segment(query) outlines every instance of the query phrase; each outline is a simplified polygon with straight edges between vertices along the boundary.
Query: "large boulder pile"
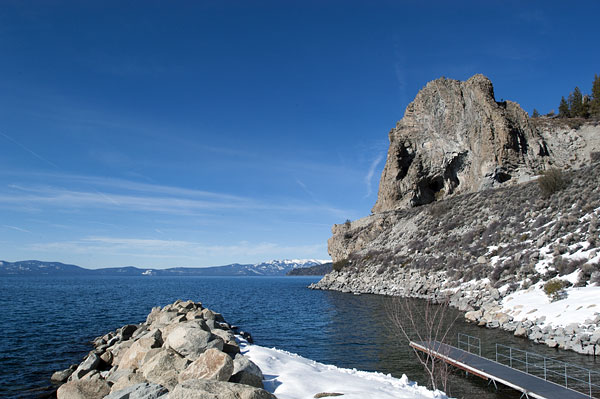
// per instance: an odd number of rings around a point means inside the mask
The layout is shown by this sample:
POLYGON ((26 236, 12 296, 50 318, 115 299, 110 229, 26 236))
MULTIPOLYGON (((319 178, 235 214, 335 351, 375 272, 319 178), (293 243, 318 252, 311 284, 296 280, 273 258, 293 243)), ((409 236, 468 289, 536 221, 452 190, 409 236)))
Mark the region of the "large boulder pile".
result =
POLYGON ((262 383, 263 377, 259 368, 241 353, 232 329, 220 314, 203 307, 201 303, 179 300, 162 308, 153 308, 146 321, 138 325, 126 325, 93 341, 95 349, 77 366, 57 372, 52 377, 53 382, 64 382, 57 391, 57 399, 128 399, 185 398, 220 399, 238 398, 245 399, 272 399, 276 397, 264 390, 262 383))

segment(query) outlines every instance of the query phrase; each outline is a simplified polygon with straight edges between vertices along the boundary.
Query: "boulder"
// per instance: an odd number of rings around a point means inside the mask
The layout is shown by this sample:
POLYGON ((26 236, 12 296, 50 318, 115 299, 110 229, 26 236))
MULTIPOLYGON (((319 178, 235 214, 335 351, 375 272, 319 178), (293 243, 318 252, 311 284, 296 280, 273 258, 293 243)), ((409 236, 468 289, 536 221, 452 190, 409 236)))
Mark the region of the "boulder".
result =
POLYGON ((129 324, 124 326, 121 329, 120 335, 121 335, 123 341, 128 340, 133 334, 137 329, 139 327, 136 325, 129 324))
POLYGON ((577 333, 581 331, 580 327, 578 323, 570 323, 564 328, 565 334, 570 335, 576 334, 577 333))
POLYGON ((122 342, 120 342, 114 345, 114 346, 111 351, 113 356, 113 365, 117 365, 121 362, 120 361, 123 356, 132 345, 133 345, 134 341, 130 340, 122 342))
POLYGON ((71 366, 70 368, 59 371, 53 373, 51 377, 51 381, 55 383, 61 383, 67 381, 68 379, 73 373, 77 366, 71 366))
POLYGON ((149 330, 149 329, 148 325, 144 324, 142 324, 138 326, 138 327, 133 334, 132 333, 131 339, 136 340, 141 336, 146 334, 149 330))
POLYGON ((106 381, 99 379, 89 379, 79 379, 70 381, 62 385, 57 391, 57 399, 101 399, 110 393, 110 387, 106 381))
POLYGON ((140 363, 151 349, 158 348, 162 346, 161 334, 160 330, 154 330, 135 341, 123 355, 120 360, 119 365, 120 368, 136 369, 140 367, 140 363))
POLYGON ((107 346, 110 347, 120 342, 120 337, 118 336, 112 336, 107 342, 107 346))
POLYGON ((528 333, 528 330, 522 325, 518 325, 514 332, 514 336, 519 337, 527 337, 528 333))
POLYGON ((170 324, 174 318, 175 319, 178 315, 178 312, 172 311, 158 311, 153 316, 152 312, 148 317, 147 320, 151 320, 150 324, 154 327, 170 324))
POLYGON ((164 348, 150 358, 144 361, 140 370, 146 380, 150 382, 164 386, 170 390, 178 383, 178 374, 187 367, 188 361, 176 352, 164 348))
POLYGON ((482 310, 478 310, 476 311, 472 311, 465 313, 465 317, 468 321, 476 323, 482 316, 482 310))
POLYGON ((202 314, 202 310, 198 309, 193 309, 195 310, 188 311, 186 314, 186 319, 189 320, 203 319, 202 314))
POLYGON ((224 342, 223 351, 229 354, 233 357, 238 353, 240 353, 240 349, 234 335, 231 331, 227 330, 223 330, 218 328, 216 328, 210 331, 215 335, 221 338, 224 342))
POLYGON ((262 389, 242 384, 238 384, 227 382, 195 379, 185 381, 175 387, 169 394, 169 399, 278 399, 274 395, 262 389))
POLYGON ((263 388, 263 379, 264 377, 260 369, 257 365, 241 354, 237 354, 233 361, 234 368, 233 373, 229 381, 253 386, 259 388, 263 388))
POLYGON ((193 361, 208 349, 215 348, 222 350, 224 343, 222 339, 205 330, 193 324, 183 323, 170 332, 164 344, 164 348, 169 348, 175 351, 181 355, 188 358, 193 361))
POLYGON ((234 367, 234 363, 229 355, 217 349, 212 348, 204 352, 181 373, 178 378, 179 382, 192 379, 205 379, 223 381, 228 381, 233 373, 234 367))
POLYGON ((207 308, 203 309, 201 313, 204 319, 207 320, 218 320, 217 317, 218 314, 209 309, 205 309, 207 308))
POLYGON ((146 319, 146 324, 148 325, 152 325, 159 317, 161 313, 161 308, 159 307, 153 307, 151 311, 148 315, 146 319))
POLYGON ((498 312, 500 313, 496 313, 495 318, 501 326, 513 320, 513 317, 503 312, 498 312))
POLYGON ((112 365, 114 359, 113 355, 111 351, 107 351, 103 353, 100 357, 103 362, 108 365, 112 365))
POLYGON ((111 393, 121 390, 125 389, 138 384, 147 383, 147 381, 143 374, 139 372, 125 369, 115 381, 111 388, 111 393))
POLYGON ((488 321, 486 325, 487 328, 497 328, 501 325, 500 324, 497 320, 490 320, 492 321, 488 321))
POLYGON ((160 385, 148 383, 139 383, 120 390, 111 392, 112 393, 103 399, 160 399, 158 398, 167 399, 168 395, 168 390, 164 387, 160 385))
POLYGON ((71 379, 80 379, 88 373, 93 370, 95 370, 99 367, 102 362, 99 356, 92 352, 76 369, 71 376, 71 379))

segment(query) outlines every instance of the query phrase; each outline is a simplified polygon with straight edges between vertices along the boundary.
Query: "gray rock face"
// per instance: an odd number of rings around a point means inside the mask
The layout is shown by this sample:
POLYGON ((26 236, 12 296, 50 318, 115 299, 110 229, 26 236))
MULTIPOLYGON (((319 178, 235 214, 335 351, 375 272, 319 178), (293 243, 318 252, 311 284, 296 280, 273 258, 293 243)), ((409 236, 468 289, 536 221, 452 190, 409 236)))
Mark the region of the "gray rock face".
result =
POLYGON ((101 399, 110 393, 110 388, 106 381, 99 379, 79 379, 77 380, 73 380, 66 383, 59 388, 57 392, 57 399, 101 399))
POLYGON ((168 396, 168 390, 164 387, 156 384, 146 383, 139 384, 133 385, 121 390, 112 393, 103 399, 157 399, 161 398, 166 399, 168 396))
POLYGON ((233 363, 234 367, 230 381, 253 386, 259 388, 263 388, 263 382, 264 377, 259 367, 246 357, 239 354, 235 356, 233 363))
POLYGON ((166 387, 171 389, 178 383, 178 375, 186 368, 189 363, 189 361, 172 350, 162 349, 157 354, 146 361, 142 366, 140 370, 146 380, 166 387))
POLYGON ((203 380, 187 380, 179 385, 169 394, 169 399, 277 399, 274 395, 262 389, 249 386, 242 384, 238 384, 227 382, 203 380))
POLYGON ((134 371, 127 369, 121 369, 119 373, 115 377, 113 381, 113 385, 111 387, 111 393, 122 390, 129 387, 133 385, 147 383, 146 379, 141 372, 134 371))
POLYGON ((179 374, 179 382, 192 379, 203 379, 223 381, 228 381, 233 374, 234 364, 230 356, 225 353, 213 348, 214 349, 209 349, 200 355, 199 358, 189 365, 183 372, 179 374))
POLYGON ((378 199, 373 209, 373 213, 426 204, 459 193, 474 191, 511 181, 516 182, 524 176, 533 176, 537 170, 543 169, 548 155, 547 145, 536 129, 530 125, 528 115, 515 103, 508 101, 501 103, 495 101, 492 83, 482 75, 476 75, 464 82, 442 78, 428 83, 407 108, 403 118, 389 134, 390 145, 387 159, 380 183, 378 199))
POLYGON ((57 383, 66 382, 69 377, 74 373, 75 367, 73 367, 53 373, 51 377, 51 381, 57 383))
POLYGON ((94 353, 92 353, 78 366, 71 376, 72 379, 80 379, 92 370, 96 370, 101 363, 101 358, 94 353))
POLYGON ((165 347, 172 349, 183 356, 187 357, 192 360, 195 360, 208 349, 213 348, 223 349, 223 340, 210 332, 205 330, 194 324, 186 324, 188 323, 179 326, 170 332, 165 342, 165 347))
POLYGON ((162 343, 160 330, 153 330, 153 331, 141 337, 135 341, 123 355, 119 363, 119 368, 130 369, 137 369, 140 367, 140 363, 151 349, 162 347, 162 343))

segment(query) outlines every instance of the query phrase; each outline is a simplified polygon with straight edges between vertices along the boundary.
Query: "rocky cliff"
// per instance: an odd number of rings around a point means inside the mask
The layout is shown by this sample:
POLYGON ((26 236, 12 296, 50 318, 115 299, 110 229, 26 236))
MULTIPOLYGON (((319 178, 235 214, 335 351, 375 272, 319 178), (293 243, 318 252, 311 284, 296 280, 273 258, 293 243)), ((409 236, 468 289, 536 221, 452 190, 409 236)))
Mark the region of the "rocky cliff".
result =
POLYGON ((474 321, 489 327, 500 327, 548 344, 591 354, 600 351, 600 314, 593 304, 576 318, 578 328, 572 327, 567 338, 559 319, 544 321, 535 308, 527 318, 503 301, 512 294, 532 290, 546 300, 543 291, 545 283, 553 279, 582 288, 600 286, 600 240, 597 221, 600 214, 600 196, 597 189, 600 182, 600 123, 544 118, 531 119, 515 102, 495 102, 491 82, 481 74, 463 82, 441 79, 429 83, 407 108, 404 117, 390 133, 388 157, 381 179, 378 198, 371 215, 361 219, 333 226, 328 248, 335 269, 312 288, 429 298, 450 295, 452 305, 467 312, 474 321), (562 168, 566 189, 546 196, 535 179, 548 168, 562 168))
POLYGON ((600 214, 600 162, 590 166, 563 174, 568 186, 551 196, 545 197, 536 181, 460 195, 428 205, 380 213, 355 221, 334 226, 328 246, 334 260, 334 270, 312 287, 318 289, 424 298, 450 298, 451 305, 465 312, 469 320, 491 328, 501 328, 546 344, 589 354, 600 353, 600 248, 600 231, 597 224, 600 214), (557 280, 564 289, 564 297, 554 303, 545 293, 546 284, 557 280), (525 306, 509 299, 516 296, 523 298, 523 294, 532 295, 531 303, 540 305, 525 306), (578 297, 587 297, 593 300, 579 302, 578 297))
POLYGON ((389 134, 390 145, 384 170, 381 178, 378 197, 372 213, 426 204, 461 193, 474 191, 508 182, 512 183, 529 178, 545 168, 549 161, 547 144, 519 105, 510 101, 496 102, 491 81, 482 75, 476 75, 464 82, 442 78, 428 83, 408 106, 402 119, 389 134))

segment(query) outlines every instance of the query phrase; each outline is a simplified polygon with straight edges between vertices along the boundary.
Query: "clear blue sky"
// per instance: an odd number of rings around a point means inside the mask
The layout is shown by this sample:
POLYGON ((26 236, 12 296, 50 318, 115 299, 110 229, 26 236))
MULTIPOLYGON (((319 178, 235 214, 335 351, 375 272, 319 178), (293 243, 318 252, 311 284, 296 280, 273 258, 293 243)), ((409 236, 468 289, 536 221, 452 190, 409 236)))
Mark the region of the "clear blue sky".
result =
POLYGON ((534 107, 544 113, 557 108, 560 98, 577 86, 589 93, 595 72, 600 74, 599 1, 471 1, 467 2, 367 1, 40 1, 5 0, 0 7, 0 260, 38 259, 60 261, 90 267, 134 265, 142 267, 200 266, 253 262, 277 258, 327 258, 326 242, 332 224, 368 215, 375 200, 387 149, 387 134, 423 85, 442 76, 463 80, 478 72, 489 76, 495 85, 496 97, 519 102, 530 114, 534 107))

